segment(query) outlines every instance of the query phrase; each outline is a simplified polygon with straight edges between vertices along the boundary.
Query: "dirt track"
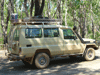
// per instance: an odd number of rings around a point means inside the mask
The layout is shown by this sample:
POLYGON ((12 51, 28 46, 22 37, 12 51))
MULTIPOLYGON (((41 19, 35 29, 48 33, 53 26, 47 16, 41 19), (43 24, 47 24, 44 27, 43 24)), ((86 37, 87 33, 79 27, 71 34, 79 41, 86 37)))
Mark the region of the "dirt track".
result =
POLYGON ((0 75, 43 75, 41 74, 50 75, 64 75, 71 74, 69 75, 73 74, 80 75, 85 75, 83 74, 87 75, 91 74, 92 75, 100 75, 100 50, 96 51, 96 56, 94 60, 92 61, 83 61, 85 60, 81 57, 76 58, 74 59, 66 58, 60 59, 60 58, 55 60, 51 60, 50 65, 49 64, 48 68, 44 69, 37 69, 33 67, 29 66, 25 66, 21 61, 17 61, 11 62, 13 61, 8 61, 4 54, 5 54, 5 51, 0 51, 0 75))

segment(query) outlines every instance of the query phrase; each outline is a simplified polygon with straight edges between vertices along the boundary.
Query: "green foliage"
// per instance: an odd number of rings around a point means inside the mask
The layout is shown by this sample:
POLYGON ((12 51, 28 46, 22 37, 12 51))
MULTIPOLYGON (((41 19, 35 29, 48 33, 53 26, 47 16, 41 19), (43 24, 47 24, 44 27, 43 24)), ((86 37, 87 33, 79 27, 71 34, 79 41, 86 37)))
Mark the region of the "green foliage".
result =
POLYGON ((3 44, 3 38, 1 36, 0 40, 0 44, 3 44))
MULTIPOLYGON (((100 1, 98 0, 61 0, 61 3, 63 4, 60 5, 61 9, 61 16, 63 21, 62 22, 63 25, 65 25, 65 19, 66 7, 67 5, 67 19, 66 17, 67 24, 68 26, 73 27, 75 24, 78 28, 80 24, 80 22, 83 27, 83 23, 82 20, 83 22, 85 17, 86 18, 86 22, 85 24, 87 29, 87 33, 89 34, 85 35, 85 36, 89 38, 93 38, 92 27, 91 16, 92 14, 93 18, 94 26, 100 26, 100 12, 99 14, 100 10, 99 11, 100 7, 100 4, 99 6, 100 1), (80 19, 82 19, 81 23, 80 20, 80 19), (75 18, 78 20, 73 19, 75 18), (91 7, 92 4, 92 9, 91 7), (86 17, 85 15, 86 13, 86 17), (65 4, 66 2, 66 5, 65 4)), ((14 0, 14 7, 15 7, 14 9, 15 13, 18 13, 18 18, 21 19, 25 18, 26 16, 24 9, 24 4, 23 6, 24 0, 18 0, 18 3, 17 5, 16 2, 17 0, 14 0), (16 10, 16 6, 17 8, 19 10, 16 10)), ((51 7, 50 12, 52 18, 54 16, 54 19, 58 19, 58 14, 60 13, 56 13, 59 11, 56 10, 58 6, 57 5, 57 1, 59 0, 51 0, 50 5, 50 9, 51 7), (55 16, 53 15, 55 14, 55 16)), ((5 0, 4 9, 4 17, 5 17, 4 21, 6 22, 7 15, 9 14, 7 12, 8 8, 7 10, 8 6, 7 7, 9 0, 5 0)), ((49 0, 45 0, 45 6, 43 12, 44 17, 48 17, 47 11, 48 13, 48 10, 49 12, 48 7, 49 0)), ((95 39, 96 39, 100 40, 100 34, 99 32, 95 32, 95 39)), ((9 33, 11 25, 11 23, 9 20, 7 34, 9 33)), ((30 5, 32 4, 28 4, 28 14, 30 14, 30 5)), ((34 16, 35 7, 34 5, 32 16, 33 14, 34 16)), ((26 1, 30 1, 32 0, 28 0, 26 1)))

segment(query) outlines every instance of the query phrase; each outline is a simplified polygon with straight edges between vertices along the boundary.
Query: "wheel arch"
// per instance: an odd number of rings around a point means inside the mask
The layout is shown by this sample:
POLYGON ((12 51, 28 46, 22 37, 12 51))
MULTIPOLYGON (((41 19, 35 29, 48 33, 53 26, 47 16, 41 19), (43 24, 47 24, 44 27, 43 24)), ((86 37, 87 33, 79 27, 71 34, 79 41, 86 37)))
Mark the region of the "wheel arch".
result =
POLYGON ((92 49, 97 50, 99 48, 95 45, 86 45, 86 47, 82 55, 83 56, 86 51, 87 48, 94 48, 92 49))
POLYGON ((97 50, 99 48, 95 45, 86 45, 86 49, 85 50, 88 48, 94 48, 92 49, 97 50))
POLYGON ((37 49, 35 52, 35 56, 39 53, 43 53, 41 52, 48 54, 50 58, 52 57, 49 49, 37 49))

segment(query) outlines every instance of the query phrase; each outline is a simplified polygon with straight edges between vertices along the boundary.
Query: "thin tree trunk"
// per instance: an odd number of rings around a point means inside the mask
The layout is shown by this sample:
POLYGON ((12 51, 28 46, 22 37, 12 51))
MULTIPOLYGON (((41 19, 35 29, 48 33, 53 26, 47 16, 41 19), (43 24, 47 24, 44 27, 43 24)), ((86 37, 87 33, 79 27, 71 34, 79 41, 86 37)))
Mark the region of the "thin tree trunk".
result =
POLYGON ((81 33, 82 27, 81 20, 82 22, 81 13, 82 13, 81 9, 81 5, 80 4, 79 13, 79 17, 80 15, 79 20, 79 29, 78 27, 79 31, 79 34, 82 35, 81 33))
POLYGON ((47 5, 48 9, 47 14, 48 12, 48 17, 51 18, 51 12, 50 8, 51 10, 50 5, 51 0, 48 0, 48 4, 47 5))
MULTIPOLYGON (((86 19, 86 34, 88 38, 88 16, 86 19)), ((87 13, 87 15, 88 15, 88 14, 87 13)))
POLYGON ((65 13, 65 24, 67 27, 67 0, 65 0, 65 8, 66 6, 65 13))
POLYGON ((24 0, 24 3, 25 13, 27 17, 29 16, 28 13, 27 4, 27 0, 24 0))
POLYGON ((9 6, 10 8, 10 1, 8 4, 7 17, 5 29, 5 35, 6 43, 8 43, 7 36, 7 32, 8 24, 10 16, 10 11, 9 6))
POLYGON ((60 20, 61 18, 61 0, 58 0, 58 9, 59 15, 58 16, 60 20))
POLYGON ((84 17, 83 19, 82 22, 83 20, 82 32, 82 38, 86 37, 85 36, 85 34, 86 30, 85 32, 86 26, 86 16, 85 5, 83 5, 83 11, 84 15, 83 13, 84 17))
POLYGON ((15 2, 16 13, 17 12, 18 14, 18 6, 17 3, 18 5, 18 0, 15 2))
POLYGON ((94 27, 93 16, 92 11, 93 13, 92 8, 92 3, 91 6, 91 16, 92 28, 93 38, 95 38, 94 27))
POLYGON ((14 4, 13 0, 9 0, 9 1, 11 5, 11 11, 9 12, 14 13, 14 5, 12 4, 14 4))
POLYGON ((4 40, 4 44, 6 44, 5 32, 4 21, 4 1, 6 0, 1 0, 1 25, 2 27, 4 40))
POLYGON ((74 27, 75 25, 75 19, 76 21, 75 15, 75 11, 74 9, 72 13, 73 15, 74 27))
POLYGON ((30 11, 30 17, 32 17, 32 13, 35 1, 36 0, 32 1, 34 0, 31 0, 31 4, 30 11))

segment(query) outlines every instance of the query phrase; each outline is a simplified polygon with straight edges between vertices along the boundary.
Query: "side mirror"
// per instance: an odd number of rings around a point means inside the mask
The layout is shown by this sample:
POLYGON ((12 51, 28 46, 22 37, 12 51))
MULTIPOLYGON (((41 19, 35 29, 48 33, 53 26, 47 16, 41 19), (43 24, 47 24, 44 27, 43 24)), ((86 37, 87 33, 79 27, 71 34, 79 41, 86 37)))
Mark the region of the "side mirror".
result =
POLYGON ((73 30, 76 31, 77 27, 75 26, 74 25, 73 30))

